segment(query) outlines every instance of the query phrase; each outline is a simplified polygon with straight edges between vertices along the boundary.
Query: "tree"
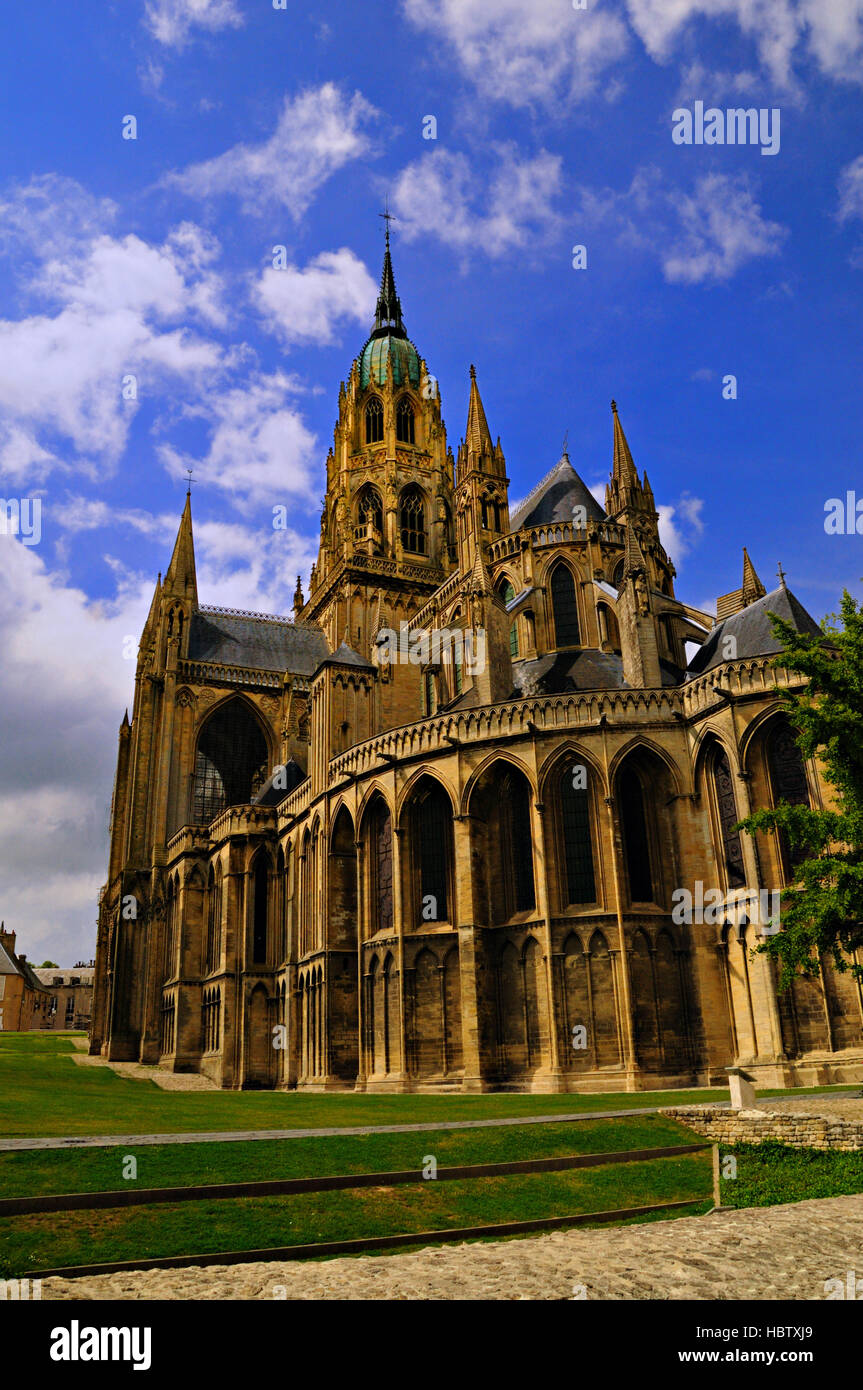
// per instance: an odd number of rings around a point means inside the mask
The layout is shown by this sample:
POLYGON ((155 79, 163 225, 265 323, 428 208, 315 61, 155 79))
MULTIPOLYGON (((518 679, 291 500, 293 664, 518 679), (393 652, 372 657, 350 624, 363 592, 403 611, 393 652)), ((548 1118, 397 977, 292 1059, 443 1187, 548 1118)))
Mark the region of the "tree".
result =
POLYGON ((59 968, 56 962, 49 960, 45 960, 38 968, 42 969, 49 968, 59 968))
POLYGON ((829 954, 837 970, 849 970, 863 980, 863 969, 846 958, 863 943, 863 610, 845 590, 840 607, 841 626, 834 625, 837 614, 824 618, 821 637, 801 633, 775 614, 770 614, 774 633, 784 648, 771 663, 808 678, 803 692, 783 692, 782 701, 804 757, 818 756, 835 797, 835 810, 818 810, 782 802, 775 810, 758 810, 739 824, 748 834, 775 829, 785 836, 794 860, 795 883, 781 891, 781 931, 765 937, 759 949, 775 958, 779 966, 779 988, 788 989, 797 974, 816 975, 820 953, 829 954))

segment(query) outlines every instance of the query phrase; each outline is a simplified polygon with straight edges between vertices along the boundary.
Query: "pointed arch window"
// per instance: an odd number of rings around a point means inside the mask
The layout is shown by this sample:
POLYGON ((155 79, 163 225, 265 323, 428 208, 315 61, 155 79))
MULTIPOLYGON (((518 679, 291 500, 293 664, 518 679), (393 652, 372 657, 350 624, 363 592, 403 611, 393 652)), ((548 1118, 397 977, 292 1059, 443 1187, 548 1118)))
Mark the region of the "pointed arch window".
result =
POLYGON ((366 484, 360 491, 357 502, 357 525, 355 531, 355 540, 373 539, 376 543, 380 541, 383 529, 383 511, 381 498, 379 492, 371 484, 366 484))
MULTIPOLYGON (((773 804, 777 806, 781 801, 793 805, 810 806, 810 800, 805 766, 793 729, 788 721, 783 718, 776 721, 768 736, 766 745, 773 804)), ((785 833, 780 830, 779 839, 784 870, 786 874, 806 857, 805 846, 792 850, 785 833)))
POLYGON ((411 444, 415 444, 415 415, 413 406, 409 398, 403 396, 398 404, 396 412, 396 436, 398 441, 411 444))
POLYGON ((564 854, 566 902, 571 905, 589 904, 597 901, 590 814, 590 792, 588 787, 580 785, 582 778, 575 775, 581 765, 574 765, 563 769, 560 786, 561 828, 564 854))
POLYGON ((740 834, 733 828, 739 819, 737 812, 733 781, 726 752, 718 747, 713 757, 713 774, 720 831, 722 840, 722 851, 728 888, 733 889, 745 886, 745 873, 740 834))
MULTIPOLYGON (((498 592, 505 605, 508 605, 515 597, 515 590, 510 580, 506 579, 499 587, 498 592)), ((510 653, 511 657, 515 658, 519 656, 519 646, 517 620, 512 623, 510 630, 510 653)))
POLYGON ((533 865, 532 832, 530 806, 530 790, 523 776, 508 774, 501 780, 501 843, 508 847, 511 857, 510 865, 511 871, 504 886, 507 910, 507 916, 534 908, 536 904, 533 865))
POLYGON ((370 867, 372 880, 370 897, 371 931, 391 931, 393 924, 393 875, 391 818, 388 808, 382 800, 378 800, 370 819, 370 867))
POLYGON ((258 721, 244 702, 236 698, 220 708, 208 719, 201 732, 196 753, 193 793, 193 815, 195 823, 207 824, 222 810, 231 805, 248 804, 266 779, 268 757, 267 744, 258 721))
POLYGON ((367 404, 365 412, 365 427, 366 443, 371 444, 383 441, 384 435, 384 419, 382 403, 378 397, 373 397, 367 404))
POLYGON ((636 771, 630 766, 621 773, 619 785, 625 856, 629 880, 630 898, 632 902, 652 902, 654 892, 649 840, 642 783, 636 771))
POLYGON ((418 862, 418 876, 419 898, 417 917, 419 922, 448 920, 449 906, 449 882, 451 862, 452 811, 449 799, 441 787, 435 784, 419 794, 414 810, 413 823, 413 846, 418 862), (428 905, 434 913, 433 917, 424 916, 424 909, 428 905))
POLYGON ((559 564, 554 569, 551 579, 551 597, 557 648, 581 645, 574 577, 566 564, 559 564))
POLYGON ((402 492, 400 504, 400 521, 401 541, 403 548, 406 552, 417 554, 425 554, 427 550, 427 542, 424 499, 418 487, 411 485, 402 492))

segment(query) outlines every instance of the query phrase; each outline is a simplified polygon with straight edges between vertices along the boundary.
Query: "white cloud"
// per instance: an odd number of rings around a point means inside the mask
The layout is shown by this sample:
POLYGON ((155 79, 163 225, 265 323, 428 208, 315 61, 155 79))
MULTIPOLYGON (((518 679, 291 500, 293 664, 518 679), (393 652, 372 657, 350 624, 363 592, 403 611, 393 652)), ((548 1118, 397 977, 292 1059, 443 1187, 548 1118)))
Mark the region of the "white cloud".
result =
POLYGON ((466 155, 442 149, 426 154, 402 170, 391 193, 391 203, 398 215, 400 234, 409 240, 429 234, 464 253, 476 250, 495 258, 531 242, 547 240, 555 232, 561 218, 552 205, 561 188, 561 158, 542 149, 535 157, 520 158, 516 146, 506 145, 495 148, 497 164, 486 184, 466 155))
POLYGON ((108 230, 116 219, 117 207, 111 199, 94 197, 74 180, 53 174, 33 176, 26 184, 12 183, 0 193, 0 254, 15 253, 18 262, 43 262, 51 257, 78 252, 82 246, 108 230))
POLYGON ((687 283, 729 280, 746 263, 758 257, 777 255, 787 232, 779 223, 766 221, 745 180, 719 174, 709 174, 698 180, 694 194, 680 199, 678 206, 679 231, 663 258, 664 273, 668 281, 687 283))
POLYGON ((732 23, 753 43, 762 68, 777 88, 794 89, 797 79, 795 68, 804 54, 813 60, 822 73, 835 79, 860 81, 863 46, 863 0, 625 0, 631 24, 653 59, 666 63, 687 31, 699 20, 732 23))
POLYGON ((0 206, 0 243, 14 250, 23 241, 42 261, 28 267, 22 293, 32 312, 19 319, 0 321, 0 469, 15 480, 38 484, 51 470, 115 466, 125 447, 138 402, 122 398, 123 378, 134 374, 139 398, 175 388, 179 381, 199 392, 227 363, 219 344, 190 330, 189 319, 197 319, 208 327, 225 325, 221 279, 211 266, 220 250, 213 236, 185 222, 157 247, 132 234, 119 239, 100 229, 112 212, 66 180, 45 180, 9 192, 0 206))
POLYGON ((245 212, 255 213, 275 201, 287 207, 295 219, 301 216, 319 188, 331 175, 350 161, 370 154, 372 147, 366 128, 379 113, 357 91, 350 97, 331 82, 304 91, 294 98, 286 97, 275 130, 268 140, 258 145, 238 144, 220 155, 167 176, 166 181, 195 197, 207 198, 229 193, 241 198, 245 212))
POLYGON ((319 464, 316 436, 308 430, 299 411, 290 403, 298 387, 284 372, 254 378, 236 388, 220 390, 207 401, 207 412, 213 428, 206 456, 197 459, 166 444, 158 450, 163 465, 177 477, 193 466, 200 484, 216 487, 229 494, 237 507, 247 510, 262 504, 271 507, 299 497, 308 502, 314 498, 313 469, 319 464))
POLYGON ((842 168, 838 181, 839 204, 837 216, 840 222, 859 219, 863 219, 863 154, 842 168))
MULTIPOLYGON (((67 965, 94 954, 97 895, 107 871, 109 813, 117 747, 116 732, 127 704, 131 714, 135 661, 123 655, 130 636, 134 654, 152 597, 155 577, 129 572, 121 561, 102 555, 116 579, 114 597, 95 602, 48 570, 39 550, 0 534, 0 701, 4 727, 15 735, 4 739, 0 773, 0 863, 16 868, 4 876, 3 913, 8 928, 18 933, 18 947, 36 964, 47 957, 67 965)), ((297 572, 307 576, 313 556, 312 542, 292 532, 207 521, 194 523, 200 601, 270 612, 289 612, 297 572)), ((84 528, 132 526, 161 538, 161 568, 166 568, 180 516, 154 516, 132 510, 115 512, 104 503, 71 498, 63 521, 84 528)))
POLYGON ((289 265, 280 270, 269 265, 253 286, 253 298, 270 328, 287 345, 313 341, 326 344, 335 341, 337 323, 344 321, 368 321, 373 311, 376 295, 376 286, 364 263, 348 248, 322 253, 302 269, 289 265))
POLYGON ((108 820, 117 728, 133 689, 134 663, 123 659, 124 636, 141 632, 150 596, 141 583, 126 583, 112 602, 96 603, 48 573, 38 552, 0 535, 0 641, 5 656, 0 666, 0 701, 6 726, 15 736, 4 739, 4 755, 0 763, 0 861, 16 871, 4 878, 4 916, 30 960, 39 961, 47 955, 64 963, 92 956, 95 939, 96 893, 106 873, 108 820))
POLYGON ((197 28, 209 32, 215 32, 226 27, 240 27, 243 23, 243 18, 234 0, 147 0, 145 8, 145 22, 155 38, 164 45, 181 49, 189 39, 192 30, 197 28))
POLYGON ((404 13, 415 26, 433 35, 436 44, 441 38, 453 48, 459 63, 484 97, 519 107, 539 103, 555 106, 585 98, 595 91, 602 75, 624 55, 627 47, 627 29, 621 17, 608 8, 600 9, 592 2, 583 10, 575 10, 570 0, 494 0, 494 4, 477 4, 475 0, 403 0, 404 13))
POLYGON ((779 253, 788 229, 764 218, 746 177, 711 173, 698 178, 694 191, 688 195, 664 183, 662 175, 653 167, 637 171, 628 190, 620 194, 610 189, 581 189, 579 212, 587 228, 606 229, 625 246, 659 256, 666 280, 673 283, 723 282, 730 279, 749 261, 779 253))
POLYGON ((683 493, 674 504, 657 504, 659 533, 661 542, 666 551, 678 567, 683 557, 689 553, 693 544, 703 532, 703 522, 701 517, 704 501, 687 493, 683 493))

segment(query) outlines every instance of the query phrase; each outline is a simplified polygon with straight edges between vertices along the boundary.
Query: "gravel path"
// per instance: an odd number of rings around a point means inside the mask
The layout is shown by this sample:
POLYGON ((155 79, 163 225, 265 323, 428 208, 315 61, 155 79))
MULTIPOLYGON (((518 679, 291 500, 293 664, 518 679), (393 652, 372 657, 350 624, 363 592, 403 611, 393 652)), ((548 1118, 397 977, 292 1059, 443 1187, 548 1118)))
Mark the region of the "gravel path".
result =
POLYGON ((340 1258, 318 1263, 268 1263, 130 1272, 76 1280, 50 1278, 43 1281, 42 1299, 65 1300, 149 1299, 198 1300, 293 1298, 311 1300, 557 1300, 584 1297, 595 1299, 823 1300, 827 1279, 846 1281, 848 1270, 863 1272, 863 1194, 763 1208, 736 1210, 620 1228, 562 1231, 536 1237, 426 1249, 412 1254, 340 1258))

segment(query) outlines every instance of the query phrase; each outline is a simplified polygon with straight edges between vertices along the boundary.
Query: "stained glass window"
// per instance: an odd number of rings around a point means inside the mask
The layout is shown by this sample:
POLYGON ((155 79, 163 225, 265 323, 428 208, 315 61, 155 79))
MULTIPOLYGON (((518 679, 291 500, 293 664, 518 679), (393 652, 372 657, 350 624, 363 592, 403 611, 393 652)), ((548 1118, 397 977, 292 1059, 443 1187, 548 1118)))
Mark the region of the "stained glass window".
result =
POLYGON ((202 731, 197 748, 193 800, 193 815, 195 823, 208 823, 226 806, 248 804, 267 776, 267 746, 262 730, 246 705, 239 700, 232 700, 209 718, 202 731))
POLYGON ((580 642, 580 636, 574 580, 571 572, 565 564, 558 564, 552 573, 551 588, 552 605, 557 647, 577 646, 580 642))

